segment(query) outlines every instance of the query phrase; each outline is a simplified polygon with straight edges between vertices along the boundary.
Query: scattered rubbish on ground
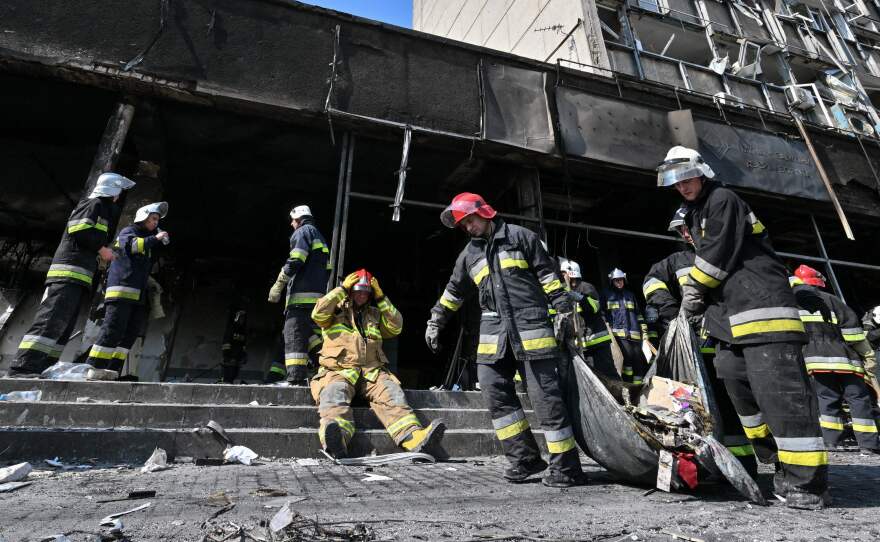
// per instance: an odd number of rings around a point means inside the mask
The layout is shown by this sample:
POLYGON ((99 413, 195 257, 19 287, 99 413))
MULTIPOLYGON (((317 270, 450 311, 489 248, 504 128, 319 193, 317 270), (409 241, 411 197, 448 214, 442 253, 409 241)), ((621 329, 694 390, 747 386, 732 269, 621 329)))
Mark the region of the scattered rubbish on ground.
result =
POLYGON ((233 509, 236 505, 230 502, 230 503, 211 514, 202 524, 203 529, 208 523, 208 522, 229 511, 233 509))
POLYGON ((72 542, 71 539, 64 534, 56 534, 52 535, 38 539, 38 542, 72 542))
POLYGON ((237 445, 227 447, 224 451, 224 460, 230 463, 240 463, 246 465, 251 465, 253 460, 259 456, 250 449, 244 446, 237 445))
POLYGON ((118 518, 114 518, 107 523, 102 523, 101 526, 109 527, 109 534, 114 537, 120 537, 123 533, 125 528, 122 520, 118 518))
POLYGON ((212 432, 222 443, 226 445, 231 446, 235 444, 234 442, 228 435, 220 424, 212 420, 211 419, 204 427, 212 432))
POLYGON ((675 533, 670 531, 661 531, 661 533, 670 536, 674 540, 681 540, 689 542, 705 542, 705 540, 700 538, 692 537, 675 533))
POLYGON ((444 470, 451 471, 457 471, 458 469, 451 467, 446 467, 446 469, 444 470))
POLYGON ((319 466, 321 462, 317 459, 311 458, 303 458, 295 460, 296 464, 300 466, 319 466))
POLYGON ((77 397, 76 400, 77 403, 96 403, 97 401, 87 396, 82 396, 84 397, 77 397))
POLYGON ((90 464, 68 465, 60 461, 59 457, 55 457, 54 459, 45 459, 44 462, 52 467, 59 468, 65 471, 74 470, 85 470, 93 468, 95 466, 90 464))
POLYGON ((63 468, 64 464, 60 461, 58 457, 57 457, 53 459, 48 459, 44 460, 47 464, 53 467, 59 468, 63 468))
POLYGON ((167 462, 167 455, 164 449, 157 447, 140 470, 141 473, 150 473, 170 469, 171 467, 167 462))
POLYGON ((117 502, 129 500, 134 500, 148 498, 152 498, 156 496, 156 490, 135 490, 130 492, 129 492, 127 496, 118 498, 99 500, 95 501, 98 503, 102 503, 117 502))
POLYGON ((390 477, 373 473, 368 473, 368 475, 360 481, 364 482, 383 481, 389 481, 393 479, 390 477))
POLYGON ((260 406, 259 402, 255 400, 249 403, 248 402, 248 406, 260 406))
POLYGON ((95 368, 88 364, 83 363, 57 362, 42 372, 41 379, 56 380, 82 381, 89 380, 118 380, 118 374, 116 371, 95 368))
POLYGON ((270 521, 269 526, 273 533, 278 532, 285 528, 292 523, 296 513, 290 507, 291 503, 288 502, 276 513, 270 521))
POLYGON ((260 488, 255 491, 252 494, 256 496, 263 497, 280 497, 287 496, 288 492, 284 490, 275 488, 260 488))
POLYGON ((269 532, 253 532, 241 532, 245 538, 256 540, 269 540, 281 542, 297 542, 302 540, 315 541, 328 541, 367 542, 376 540, 374 531, 364 523, 353 523, 351 528, 343 530, 331 530, 326 526, 338 524, 336 522, 332 523, 322 524, 316 520, 306 518, 291 508, 292 502, 287 502, 272 518, 269 522, 269 532))
POLYGON ((177 526, 182 526, 185 522, 181 520, 175 520, 171 522, 172 525, 177 526))
POLYGON ((147 508, 151 506, 151 502, 149 502, 129 510, 108 515, 101 520, 99 525, 114 528, 117 524, 116 520, 121 517, 147 508))
POLYGON ((345 458, 333 460, 339 465, 352 466, 378 466, 393 463, 403 463, 407 462, 422 463, 435 463, 436 459, 432 456, 426 453, 404 452, 396 453, 372 456, 367 456, 352 458, 345 458))
POLYGON ((215 506, 224 507, 228 505, 232 502, 224 491, 218 491, 211 494, 206 498, 206 503, 210 506, 215 506))
POLYGON ((28 391, 14 391, 4 394, 0 394, 0 401, 19 402, 31 402, 40 401, 42 396, 42 391, 38 390, 30 390, 28 391))
POLYGON ((22 480, 32 471, 32 467, 30 463, 24 462, 0 469, 0 484, 10 482, 14 482, 22 480))
POLYGON ((0 493, 10 492, 33 484, 32 480, 25 482, 9 482, 0 484, 0 493))

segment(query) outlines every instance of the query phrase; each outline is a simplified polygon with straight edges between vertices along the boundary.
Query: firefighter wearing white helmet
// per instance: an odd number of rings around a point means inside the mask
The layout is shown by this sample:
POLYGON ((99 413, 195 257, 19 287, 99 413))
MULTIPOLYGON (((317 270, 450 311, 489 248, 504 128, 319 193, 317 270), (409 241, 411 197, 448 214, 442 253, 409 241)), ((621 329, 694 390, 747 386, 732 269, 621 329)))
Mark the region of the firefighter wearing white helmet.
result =
POLYGON ((764 462, 778 462, 779 468, 774 481, 777 494, 786 499, 786 505, 794 508, 821 509, 827 501, 828 456, 819 430, 817 401, 806 376, 802 351, 807 339, 794 295, 788 284, 788 273, 772 247, 765 226, 738 195, 714 181, 715 172, 695 150, 677 146, 672 148, 657 169, 659 187, 673 186, 683 199, 687 210, 686 224, 694 241, 695 262, 682 289, 681 313, 692 319, 704 314, 707 333, 718 341, 715 365, 760 460, 764 462))
POLYGON ((114 258, 114 253, 108 246, 111 217, 118 212, 118 200, 122 192, 134 186, 134 182, 117 173, 104 173, 98 177, 95 187, 86 198, 79 202, 68 218, 65 229, 46 276, 46 289, 32 326, 23 337, 10 369, 10 376, 21 377, 34 377, 57 361, 67 342, 74 326, 83 300, 90 295, 97 266, 97 258, 110 263, 114 258))
POLYGON ((137 337, 143 333, 148 312, 147 287, 156 252, 170 240, 169 233, 159 229, 159 223, 167 214, 169 205, 165 202, 157 202, 139 208, 135 213, 134 222, 121 230, 113 246, 117 256, 108 270, 105 292, 105 314, 99 335, 90 350, 87 363, 97 368, 114 370, 121 375, 128 354, 137 337))
POLYGON ((614 268, 608 275, 610 285, 603 290, 600 296, 600 306, 609 325, 612 333, 616 338, 624 357, 622 378, 626 381, 636 384, 641 384, 648 367, 648 361, 643 353, 642 342, 647 339, 648 331, 642 309, 636 298, 635 294, 626 288, 626 273, 618 268, 614 268))
POLYGON ((306 205, 299 205, 292 208, 289 214, 294 231, 290 238, 290 251, 287 259, 269 293, 268 300, 272 303, 279 303, 286 287, 284 338, 284 361, 274 360, 268 376, 267 381, 277 381, 285 379, 295 385, 305 385, 310 359, 313 365, 317 364, 317 353, 322 343, 320 330, 314 325, 310 315, 316 303, 325 294, 329 276, 329 247, 315 224, 311 209, 306 205))
POLYGON ((561 265, 562 274, 571 289, 572 295, 580 307, 579 313, 583 320, 584 326, 581 345, 585 358, 593 369, 607 377, 615 379, 619 378, 614 363, 611 347, 612 338, 608 331, 604 318, 604 313, 600 304, 600 294, 594 285, 583 280, 580 266, 576 261, 564 259, 561 265))

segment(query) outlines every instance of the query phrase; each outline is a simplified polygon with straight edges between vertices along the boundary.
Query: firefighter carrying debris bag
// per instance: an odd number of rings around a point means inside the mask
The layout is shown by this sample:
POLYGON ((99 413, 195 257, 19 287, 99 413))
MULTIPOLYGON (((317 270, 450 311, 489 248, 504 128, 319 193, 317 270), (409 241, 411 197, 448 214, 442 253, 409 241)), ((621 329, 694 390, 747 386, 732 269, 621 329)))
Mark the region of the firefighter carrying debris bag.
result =
POLYGON ((785 268, 773 249, 764 226, 743 200, 733 192, 713 180, 715 173, 696 151, 676 145, 658 168, 658 186, 675 186, 688 208, 687 225, 695 244, 695 263, 682 287, 681 311, 691 320, 705 312, 705 324, 709 335, 719 341, 715 364, 758 457, 762 462, 779 462, 774 491, 791 508, 822 509, 827 501, 828 456, 819 430, 817 400, 810 387, 803 360, 802 347, 807 339, 785 268))
POLYGON ((46 289, 32 326, 23 337, 10 370, 10 377, 35 377, 58 360, 71 334, 84 298, 91 293, 98 257, 107 263, 114 259, 113 251, 107 247, 110 225, 118 214, 117 201, 123 191, 132 188, 136 183, 117 173, 104 173, 99 176, 95 187, 88 197, 79 203, 68 218, 67 225, 46 277, 46 289))
POLYGON ((514 375, 518 368, 525 377, 532 404, 543 429, 550 455, 551 472, 542 481, 550 487, 567 487, 585 483, 572 430, 563 400, 555 363, 560 353, 548 313, 548 298, 555 310, 558 334, 564 333, 563 326, 570 326, 574 314, 571 300, 537 234, 525 228, 505 223, 479 195, 463 192, 457 196, 441 215, 441 222, 449 228, 460 227, 470 235, 470 241, 458 257, 451 277, 440 299, 432 309, 426 332, 426 343, 433 352, 439 351, 439 332, 471 292, 476 291, 482 312, 477 360, 480 386, 489 407, 496 434, 511 465, 503 475, 510 482, 521 482, 547 468, 515 391, 514 375))
POLYGON ((425 429, 407 402, 399 380, 386 367, 388 361, 383 350, 383 341, 401 334, 403 321, 401 314, 384 294, 376 278, 363 268, 347 276, 340 287, 335 288, 319 300, 311 314, 323 335, 319 372, 311 381, 312 396, 318 405, 320 420, 319 436, 323 449, 335 458, 345 457, 356 428, 350 401, 356 396, 364 397, 395 443, 411 452, 424 452, 436 455, 446 426, 442 420, 435 420, 425 429))

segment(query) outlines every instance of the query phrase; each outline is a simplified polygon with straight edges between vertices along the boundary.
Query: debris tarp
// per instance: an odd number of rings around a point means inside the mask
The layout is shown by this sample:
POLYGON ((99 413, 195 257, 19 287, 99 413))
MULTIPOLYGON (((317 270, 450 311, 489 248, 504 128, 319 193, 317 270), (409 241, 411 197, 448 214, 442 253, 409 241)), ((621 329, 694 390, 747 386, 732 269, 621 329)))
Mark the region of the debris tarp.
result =
MULTIPOLYGON (((569 348, 571 362, 560 368, 576 440, 583 451, 602 466, 623 480, 642 485, 658 484, 658 465, 662 452, 675 456, 677 461, 688 463, 693 457, 706 472, 725 476, 737 490, 754 502, 763 504, 764 500, 757 486, 740 463, 712 434, 721 434, 721 420, 708 374, 699 351, 697 340, 688 322, 681 316, 671 324, 662 340, 660 349, 644 380, 650 386, 655 375, 658 386, 664 385, 670 397, 662 404, 651 404, 651 390, 597 376, 575 349, 569 348)), ((688 485, 686 480, 673 480, 673 488, 688 485)))

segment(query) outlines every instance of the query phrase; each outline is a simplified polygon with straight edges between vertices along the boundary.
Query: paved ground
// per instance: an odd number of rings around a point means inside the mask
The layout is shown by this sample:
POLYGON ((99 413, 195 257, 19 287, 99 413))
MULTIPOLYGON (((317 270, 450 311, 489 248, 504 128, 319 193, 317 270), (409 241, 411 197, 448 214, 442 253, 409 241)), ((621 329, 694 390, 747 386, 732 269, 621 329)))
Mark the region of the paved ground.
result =
MULTIPOLYGON (((0 496, 0 539, 4 542, 35 541, 56 533, 67 532, 71 541, 94 540, 100 518, 150 501, 151 507, 122 518, 130 541, 201 541, 206 531, 227 521, 254 526, 269 518, 288 500, 299 513, 322 522, 364 522, 375 531, 376 540, 442 540, 452 542, 486 540, 676 540, 675 534, 686 540, 722 541, 757 540, 789 541, 876 540, 880 537, 880 456, 865 457, 854 453, 834 453, 831 474, 835 500, 833 507, 819 513, 790 510, 777 503, 765 508, 750 505, 725 486, 706 487, 696 495, 654 493, 644 497, 645 489, 621 485, 595 464, 584 462, 592 482, 585 487, 562 490, 546 488, 538 482, 512 486, 499 479, 504 460, 496 458, 418 466, 376 467, 371 472, 391 477, 391 481, 363 481, 370 473, 363 467, 339 467, 322 460, 317 466, 304 466, 292 461, 270 461, 257 466, 202 467, 184 463, 162 472, 142 474, 135 468, 98 468, 83 472, 36 471, 31 476, 35 484, 0 496), (157 497, 146 500, 98 504, 96 500, 120 496, 140 487, 157 490, 157 497), (236 506, 202 527, 202 522, 222 507, 227 497, 236 506), (289 494, 283 497, 257 495, 259 489, 281 489, 289 494)), ((767 490, 770 476, 763 473, 760 482, 767 490)))

